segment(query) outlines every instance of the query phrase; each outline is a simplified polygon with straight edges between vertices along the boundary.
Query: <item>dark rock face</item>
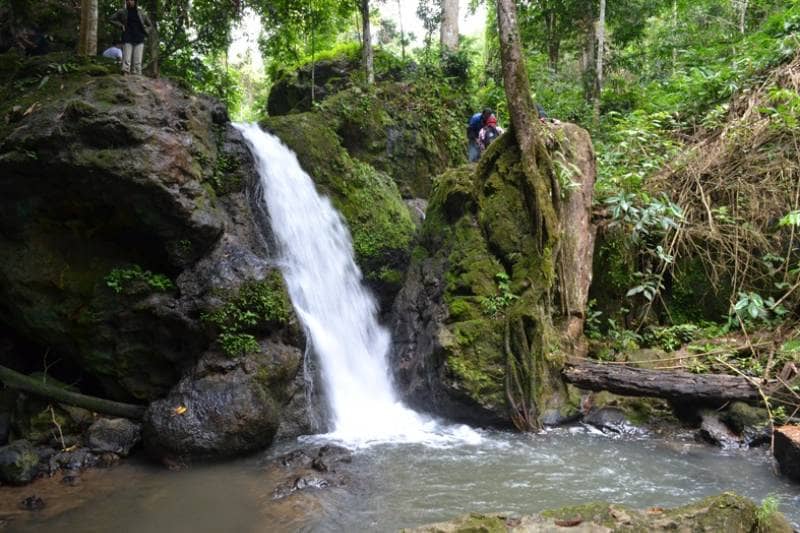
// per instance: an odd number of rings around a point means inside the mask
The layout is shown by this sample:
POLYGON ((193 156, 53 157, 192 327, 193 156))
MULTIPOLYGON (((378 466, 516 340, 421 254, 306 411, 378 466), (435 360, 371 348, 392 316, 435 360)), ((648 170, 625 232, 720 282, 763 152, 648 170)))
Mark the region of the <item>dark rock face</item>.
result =
POLYGON ((297 348, 268 342, 257 354, 231 359, 221 355, 208 354, 191 373, 182 379, 166 398, 152 403, 145 415, 144 438, 147 449, 156 456, 174 459, 224 457, 238 455, 264 448, 270 444, 277 431, 289 381, 293 380, 303 356, 297 348))
POLYGON ((87 445, 92 452, 99 453, 113 453, 122 456, 127 456, 131 450, 141 439, 141 426, 129 420, 120 418, 114 419, 100 419, 95 422, 89 427, 87 437, 87 445))
POLYGON ((800 482, 800 426, 785 426, 775 429, 774 438, 774 455, 780 467, 781 473, 797 482, 800 482))
POLYGON ((224 106, 209 98, 193 95, 166 80, 109 75, 104 63, 90 61, 65 74, 52 74, 47 57, 0 62, 0 322, 22 338, 47 347, 88 376, 103 395, 118 400, 150 402, 164 396, 180 381, 170 398, 150 409, 150 427, 170 428, 149 447, 173 454, 230 455, 268 444, 294 387, 298 347, 303 344, 281 277, 268 253, 270 239, 253 213, 251 198, 258 181, 245 141, 228 120, 224 106), (168 403, 178 399, 202 408, 168 424, 168 403), (35 81, 48 76, 48 82, 40 87, 35 81), (12 82, 28 87, 22 94, 12 82), (220 428, 205 432, 211 423, 220 428))
POLYGON ((0 481, 10 484, 17 485, 23 485, 32 481, 38 473, 39 455, 30 443, 25 440, 19 440, 0 449, 0 481))

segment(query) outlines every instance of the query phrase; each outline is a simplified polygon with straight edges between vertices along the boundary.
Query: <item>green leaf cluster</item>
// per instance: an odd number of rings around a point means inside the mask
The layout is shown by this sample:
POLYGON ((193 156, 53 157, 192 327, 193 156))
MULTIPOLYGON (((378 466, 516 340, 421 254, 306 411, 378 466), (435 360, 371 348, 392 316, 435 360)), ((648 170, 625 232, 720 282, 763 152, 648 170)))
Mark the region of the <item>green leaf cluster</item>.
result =
POLYGON ((163 274, 154 273, 149 270, 145 270, 139 265, 135 264, 131 266, 123 268, 115 268, 104 278, 106 286, 116 293, 135 294, 147 290, 159 292, 167 292, 175 289, 175 285, 170 278, 163 274))
POLYGON ((282 278, 278 271, 274 271, 261 282, 248 282, 239 289, 237 294, 215 310, 202 316, 203 320, 214 327, 218 331, 217 340, 222 350, 231 357, 245 355, 259 350, 255 334, 266 333, 273 329, 286 325, 291 319, 292 311, 282 278))

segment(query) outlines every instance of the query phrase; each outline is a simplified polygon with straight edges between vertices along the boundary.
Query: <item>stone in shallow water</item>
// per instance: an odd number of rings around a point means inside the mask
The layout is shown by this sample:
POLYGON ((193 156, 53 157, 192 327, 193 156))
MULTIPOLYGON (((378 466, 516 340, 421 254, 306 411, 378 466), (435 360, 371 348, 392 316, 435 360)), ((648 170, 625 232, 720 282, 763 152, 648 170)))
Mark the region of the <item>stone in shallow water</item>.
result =
POLYGON ((352 454, 348 449, 333 445, 324 445, 317 450, 309 449, 302 449, 294 450, 272 461, 267 467, 268 478, 276 479, 277 483, 274 487, 272 497, 276 500, 288 497, 296 493, 310 489, 323 489, 331 487, 342 487, 348 483, 348 477, 342 472, 352 461, 352 454))
POLYGON ((719 446, 724 449, 734 449, 741 448, 743 444, 742 440, 735 434, 722 422, 718 413, 712 410, 703 410, 699 413, 701 418, 701 427, 697 434, 697 439, 719 446))
POLYGON ((124 418, 120 418, 110 419, 104 418, 96 421, 92 424, 88 431, 88 445, 91 450, 96 453, 101 453, 108 452, 118 454, 122 456, 127 456, 132 448, 141 440, 141 426, 124 418))
POLYGON ((19 506, 21 509, 31 511, 37 511, 42 509, 46 506, 46 502, 41 497, 34 495, 27 497, 20 501, 19 506))
POLYGON ((23 485, 32 481, 38 473, 39 455, 30 443, 25 440, 18 440, 9 445, 0 448, 0 480, 5 483, 16 485, 23 485))
POLYGON ((800 482, 800 426, 795 425, 783 426, 775 429, 774 454, 777 461, 780 466, 781 473, 786 476, 795 481, 800 482))

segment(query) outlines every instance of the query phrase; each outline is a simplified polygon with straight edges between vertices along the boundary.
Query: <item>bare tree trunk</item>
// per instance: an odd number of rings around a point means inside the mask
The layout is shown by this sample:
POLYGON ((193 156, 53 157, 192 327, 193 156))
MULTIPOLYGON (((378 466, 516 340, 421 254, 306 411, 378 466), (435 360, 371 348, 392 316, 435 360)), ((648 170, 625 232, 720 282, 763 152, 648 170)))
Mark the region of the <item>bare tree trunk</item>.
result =
POLYGON ((748 6, 748 0, 740 0, 739 26, 739 30, 741 34, 745 34, 746 24, 746 13, 748 6))
POLYGON ((160 0, 151 0, 150 18, 152 27, 148 37, 149 41, 148 46, 150 59, 149 61, 148 72, 151 77, 156 78, 160 78, 160 66, 159 62, 160 46, 160 36, 158 28, 158 24, 161 18, 161 4, 160 0))
POLYGON ((596 86, 595 76, 596 74, 596 47, 597 41, 596 32, 597 26, 595 25, 592 12, 587 12, 580 23, 581 28, 585 28, 583 48, 581 53, 580 64, 584 97, 588 104, 594 101, 594 93, 596 86))
POLYGON ((442 0, 442 19, 440 29, 440 40, 442 51, 455 52, 458 48, 459 30, 458 26, 459 6, 458 0, 442 0))
POLYGON ((536 210, 540 219, 542 249, 553 250, 559 238, 560 234, 556 205, 559 199, 557 188, 539 167, 538 156, 545 157, 545 148, 539 130, 540 126, 533 105, 517 21, 517 13, 514 0, 496 0, 500 47, 504 84, 513 131, 521 152, 523 169, 535 194, 536 210))
POLYGON ((402 9, 401 0, 397 0, 398 8, 398 16, 400 32, 401 52, 401 57, 404 62, 406 58, 406 46, 404 28, 402 17, 402 9))
POLYGON ((597 38, 598 42, 597 51, 595 82, 596 85, 594 93, 594 114, 595 122, 599 122, 600 102, 603 83, 603 61, 605 46, 605 20, 606 0, 600 0, 600 7, 599 16, 597 22, 597 38))
POLYGON ((49 385, 42 381, 19 373, 7 367, 0 366, 0 380, 8 387, 24 391, 59 402, 79 407, 100 413, 139 420, 143 417, 145 406, 126 404, 72 392, 56 386, 49 385))
POLYGON ((79 55, 86 56, 93 56, 97 55, 98 23, 98 0, 81 0, 81 18, 79 44, 79 55))
POLYGON ((558 68, 560 55, 560 42, 561 38, 557 28, 557 16, 555 10, 552 9, 544 14, 545 21, 548 58, 549 67, 554 72, 558 72, 558 68))
POLYGON ((367 85, 372 85, 374 82, 374 60, 371 35, 370 22, 370 13, 369 0, 361 0, 360 4, 362 20, 362 60, 366 76, 367 85))
POLYGON ((672 11, 672 29, 673 33, 672 37, 673 41, 672 46, 672 73, 674 74, 677 68, 677 47, 674 41, 676 35, 678 23, 678 15, 677 0, 673 0, 672 11))

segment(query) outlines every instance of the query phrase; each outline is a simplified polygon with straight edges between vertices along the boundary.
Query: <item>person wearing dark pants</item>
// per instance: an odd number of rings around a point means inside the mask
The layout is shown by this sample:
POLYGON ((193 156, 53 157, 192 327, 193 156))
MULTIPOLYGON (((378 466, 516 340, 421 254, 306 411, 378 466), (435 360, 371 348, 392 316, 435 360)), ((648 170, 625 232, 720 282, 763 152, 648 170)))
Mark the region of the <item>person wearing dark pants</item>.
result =
POLYGON ((133 74, 141 75, 145 41, 152 28, 152 24, 146 13, 138 7, 137 0, 126 0, 126 7, 119 10, 111 17, 111 23, 119 27, 123 32, 122 38, 123 48, 122 70, 123 74, 133 74))

